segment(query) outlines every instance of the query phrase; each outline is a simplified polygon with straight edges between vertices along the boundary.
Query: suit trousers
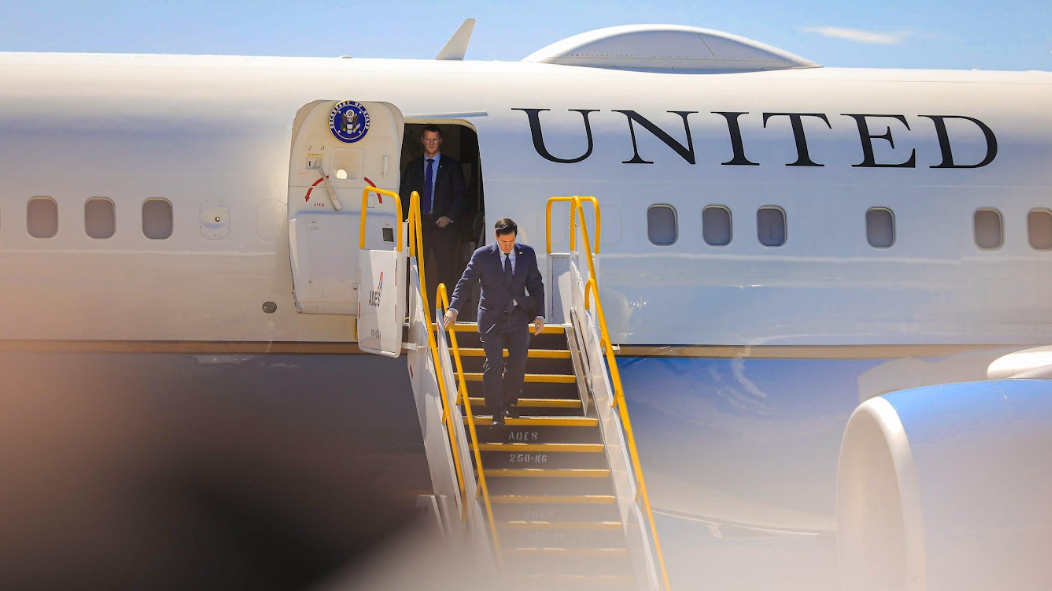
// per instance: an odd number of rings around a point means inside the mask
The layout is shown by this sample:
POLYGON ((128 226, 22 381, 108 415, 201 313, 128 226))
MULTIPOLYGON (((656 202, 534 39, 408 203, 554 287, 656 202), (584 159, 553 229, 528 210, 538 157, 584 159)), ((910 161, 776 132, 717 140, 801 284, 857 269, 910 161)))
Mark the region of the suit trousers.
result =
POLYGON ((515 309, 512 313, 508 314, 487 334, 479 334, 486 357, 483 369, 483 388, 486 407, 495 417, 510 406, 517 404, 523 385, 530 338, 528 324, 529 320, 521 309, 515 309), (502 357, 505 347, 509 354, 507 358, 502 357))
MULTIPOLYGON (((430 214, 424 214, 421 220, 422 235, 425 261, 429 253, 434 252, 435 267, 437 282, 434 286, 429 286, 429 299, 433 299, 437 283, 442 283, 446 284, 447 292, 451 295, 456 285, 458 277, 457 269, 458 225, 450 224, 444 228, 440 228, 434 224, 437 218, 430 214)), ((432 304, 433 308, 437 306, 437 302, 432 304)))

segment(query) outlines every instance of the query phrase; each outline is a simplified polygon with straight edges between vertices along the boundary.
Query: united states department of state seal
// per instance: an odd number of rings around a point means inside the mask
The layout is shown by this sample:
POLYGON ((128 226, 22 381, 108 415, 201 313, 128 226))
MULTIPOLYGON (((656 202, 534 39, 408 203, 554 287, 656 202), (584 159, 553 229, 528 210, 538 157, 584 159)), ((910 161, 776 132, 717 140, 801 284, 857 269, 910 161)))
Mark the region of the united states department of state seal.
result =
POLYGON ((334 137, 345 143, 353 143, 358 141, 366 135, 370 125, 370 117, 364 106, 354 100, 348 100, 337 103, 333 108, 329 117, 329 124, 330 130, 334 137))

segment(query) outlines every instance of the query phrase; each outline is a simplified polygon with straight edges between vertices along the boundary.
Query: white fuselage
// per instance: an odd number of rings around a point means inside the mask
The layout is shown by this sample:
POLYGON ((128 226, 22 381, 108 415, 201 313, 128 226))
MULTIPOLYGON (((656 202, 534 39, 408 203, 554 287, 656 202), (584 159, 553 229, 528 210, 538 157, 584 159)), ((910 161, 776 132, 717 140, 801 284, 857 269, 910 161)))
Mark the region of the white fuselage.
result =
MULTIPOLYGON (((0 267, 4 340, 350 341, 346 318, 297 314, 292 299, 284 212, 292 122, 298 108, 313 100, 350 98, 390 102, 409 119, 460 118, 478 130, 488 219, 507 216, 520 220, 523 241, 544 247, 544 199, 556 194, 593 194, 603 203, 603 233, 599 272, 615 342, 654 345, 997 343, 1043 342, 1052 314, 1046 305, 1052 284, 1043 269, 1052 252, 1035 250, 1027 242, 1027 212, 1049 207, 1052 115, 1043 107, 1052 99, 1052 76, 1046 73, 913 72, 816 69, 744 73, 649 73, 539 64, 215 57, 6 54, 0 56, 0 179, 0 267), (142 201, 159 196, 173 203, 174 231, 167 240, 150 240, 141 231, 142 201), (26 203, 33 196, 49 196, 57 202, 59 229, 53 238, 33 238, 26 230, 26 203), (116 205, 116 231, 110 239, 92 239, 84 231, 84 205, 90 197, 107 197, 116 205), (984 251, 973 241, 973 213, 980 208, 997 209, 1003 217, 1003 247, 984 251), (678 228, 674 244, 659 247, 648 241, 647 209, 657 203, 674 207, 678 228), (731 211, 732 239, 726 246, 709 246, 701 234, 702 209, 719 204, 731 211), (874 248, 866 242, 865 213, 875 207, 892 210, 896 234, 891 248, 874 248), (786 213, 785 245, 764 247, 757 238, 757 208, 773 205, 786 213), (229 206, 229 235, 208 240, 200 230, 204 205, 219 198, 229 206), (942 116, 955 166, 979 164, 993 149, 973 118, 991 129, 997 143, 993 160, 979 168, 947 168, 933 116, 942 116), (799 143, 786 113, 821 114, 799 118, 810 165, 802 165, 799 143), (629 127, 631 112, 668 134, 665 142, 636 122, 629 127), (869 143, 871 164, 902 164, 915 157, 911 167, 861 166, 869 143), (869 140, 859 130, 858 114, 867 114, 869 140), (273 315, 260 311, 266 300, 278 304, 273 315), (542 136, 539 148, 531 133, 531 122, 542 136), (739 128, 736 149, 729 120, 739 128)), ((555 224, 553 249, 566 249, 565 222, 555 224)))
MULTIPOLYGON (((620 344, 628 399, 674 579, 731 588, 772 588, 769 583, 791 581, 803 588, 837 588, 833 522, 837 447, 848 415, 865 396, 863 376, 894 357, 944 355, 951 350, 908 347, 1046 344, 1052 323, 1052 256, 1029 215, 1052 210, 1052 74, 814 69, 728 73, 629 71, 529 63, 101 55, 0 54, 0 345, 100 343, 185 343, 194 352, 224 351, 217 343, 271 344, 348 343, 355 338, 351 316, 297 313, 289 250, 290 149, 298 110, 315 100, 388 102, 410 122, 458 122, 477 131, 488 222, 509 216, 519 223, 519 239, 545 253, 545 202, 552 195, 595 195, 603 207, 599 286, 613 341, 620 344), (112 238, 92 238, 85 232, 85 203, 95 196, 113 201, 116 224, 112 238), (50 197, 58 206, 55 236, 35 239, 27 230, 27 205, 33 197, 50 197), (170 238, 150 239, 143 232, 143 201, 168 199, 174 216, 170 238), (703 227, 703 210, 711 205, 730 211, 729 243, 710 245, 703 227), (874 247, 867 239, 867 210, 891 211, 895 232, 889 246, 874 247), (650 207, 673 207, 675 226, 647 225, 650 207), (784 213, 785 227, 757 229, 759 209, 784 213), (986 249, 976 242, 975 213, 992 209, 1001 216, 980 231, 986 249), (727 532, 739 526, 759 543, 745 551, 727 532), (228 218, 219 232, 208 222, 219 202, 228 218), (756 560, 773 565, 766 580, 756 560), (867 354, 868 345, 893 346, 867 354)), ((556 208, 552 251, 568 248, 567 210, 556 208)))

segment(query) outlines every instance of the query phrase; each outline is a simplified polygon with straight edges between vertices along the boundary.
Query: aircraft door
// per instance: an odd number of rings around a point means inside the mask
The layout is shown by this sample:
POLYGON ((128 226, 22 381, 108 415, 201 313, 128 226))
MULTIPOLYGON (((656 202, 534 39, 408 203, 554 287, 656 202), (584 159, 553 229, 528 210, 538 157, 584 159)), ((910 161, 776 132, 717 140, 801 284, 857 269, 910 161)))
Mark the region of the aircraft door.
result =
MULTIPOLYGON (((306 105, 299 110, 294 121, 287 204, 291 263, 295 303, 299 313, 358 315, 359 240, 363 189, 369 186, 396 192, 399 184, 399 163, 404 121, 399 109, 388 103, 320 100, 306 105)), ((401 223, 393 199, 372 191, 368 198, 365 249, 394 250, 398 227, 401 223)))

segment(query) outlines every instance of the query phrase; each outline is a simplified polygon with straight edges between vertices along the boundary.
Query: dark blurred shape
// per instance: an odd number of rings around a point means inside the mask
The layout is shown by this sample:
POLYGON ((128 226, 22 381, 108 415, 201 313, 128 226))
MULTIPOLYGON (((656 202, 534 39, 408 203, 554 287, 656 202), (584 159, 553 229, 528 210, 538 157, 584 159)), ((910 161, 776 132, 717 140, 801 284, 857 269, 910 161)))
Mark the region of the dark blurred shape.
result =
POLYGON ((343 571, 415 520, 414 496, 431 491, 405 361, 366 356, 212 356, 124 354, 0 353, 0 589, 157 589, 290 590, 315 586, 343 571))

